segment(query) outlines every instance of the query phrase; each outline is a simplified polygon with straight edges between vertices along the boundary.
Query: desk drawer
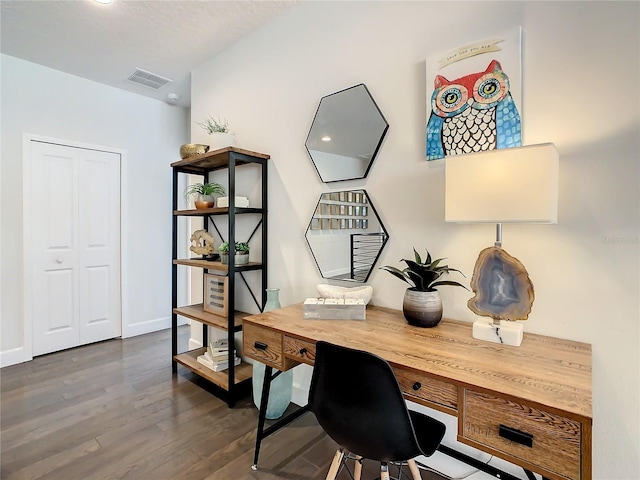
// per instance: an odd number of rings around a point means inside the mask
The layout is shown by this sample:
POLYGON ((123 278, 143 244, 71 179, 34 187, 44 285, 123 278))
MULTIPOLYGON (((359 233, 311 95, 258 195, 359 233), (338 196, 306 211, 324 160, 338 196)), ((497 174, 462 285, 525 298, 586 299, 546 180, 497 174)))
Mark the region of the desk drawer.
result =
POLYGON ((253 359, 271 366, 279 370, 289 370, 300 363, 284 356, 284 335, 280 332, 278 332, 246 322, 243 326, 243 354, 253 359))
POLYGON ((309 365, 313 365, 315 361, 316 349, 315 344, 310 342, 305 341, 291 337, 285 336, 284 341, 284 351, 286 356, 294 358, 309 365))
POLYGON ((461 440, 473 446, 476 443, 492 448, 507 455, 531 463, 533 471, 535 466, 541 467, 564 477, 574 479, 580 478, 580 452, 581 430, 580 423, 554 414, 505 399, 465 389, 464 395, 463 416, 461 432, 461 440))
POLYGON ((451 410, 457 411, 457 398, 458 392, 457 387, 453 384, 441 381, 428 376, 422 373, 401 369, 393 369, 399 384, 406 397, 419 403, 433 407, 451 414, 451 410))
POLYGON ((272 366, 281 370, 284 368, 283 341, 283 334, 247 323, 243 327, 243 352, 246 356, 272 366))

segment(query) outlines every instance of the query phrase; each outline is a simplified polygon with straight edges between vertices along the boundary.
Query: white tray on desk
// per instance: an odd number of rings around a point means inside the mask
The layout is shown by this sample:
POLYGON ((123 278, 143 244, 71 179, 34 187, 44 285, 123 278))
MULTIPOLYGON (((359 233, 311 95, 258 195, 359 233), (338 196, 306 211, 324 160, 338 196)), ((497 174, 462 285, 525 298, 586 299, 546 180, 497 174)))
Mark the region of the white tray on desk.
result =
POLYGON ((310 319, 345 320, 366 320, 366 305, 363 299, 339 299, 317 298, 307 298, 303 304, 303 319, 310 319))

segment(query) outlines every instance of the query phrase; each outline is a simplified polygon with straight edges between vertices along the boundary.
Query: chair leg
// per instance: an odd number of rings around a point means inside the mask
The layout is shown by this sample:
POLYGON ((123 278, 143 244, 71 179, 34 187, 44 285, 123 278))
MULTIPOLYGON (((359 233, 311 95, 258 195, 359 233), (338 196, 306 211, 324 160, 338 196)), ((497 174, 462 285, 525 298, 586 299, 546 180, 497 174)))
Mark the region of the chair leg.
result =
POLYGON ((380 480, 390 480, 389 472, 387 463, 383 462, 381 464, 381 473, 380 480))
POLYGON ((413 478, 413 480, 421 480, 421 476, 418 468, 416 463, 414 459, 410 459, 412 460, 408 460, 408 466, 413 478))
POLYGON ((360 480, 361 478, 362 466, 362 462, 363 458, 361 456, 357 456, 355 460, 354 473, 354 480, 360 480))
POLYGON ((344 455, 344 450, 341 448, 337 450, 326 477, 326 480, 335 480, 344 455))

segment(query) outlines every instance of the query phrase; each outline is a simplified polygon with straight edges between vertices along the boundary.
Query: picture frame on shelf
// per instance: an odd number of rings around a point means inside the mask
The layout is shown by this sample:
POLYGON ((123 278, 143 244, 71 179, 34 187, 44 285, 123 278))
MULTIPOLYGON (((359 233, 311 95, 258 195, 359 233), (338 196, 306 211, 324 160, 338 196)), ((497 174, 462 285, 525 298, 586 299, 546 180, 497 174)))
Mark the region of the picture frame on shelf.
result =
POLYGON ((223 316, 226 316, 228 312, 228 277, 211 274, 204 274, 204 283, 203 308, 205 312, 223 316))

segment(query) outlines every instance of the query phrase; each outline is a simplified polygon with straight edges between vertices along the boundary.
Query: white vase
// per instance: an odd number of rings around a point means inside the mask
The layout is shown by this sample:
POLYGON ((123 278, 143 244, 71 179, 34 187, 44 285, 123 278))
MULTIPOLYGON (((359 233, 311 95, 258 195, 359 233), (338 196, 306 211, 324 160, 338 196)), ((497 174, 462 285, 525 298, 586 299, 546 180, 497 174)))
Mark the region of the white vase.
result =
MULTIPOLYGON (((282 373, 271 382, 266 415, 266 419, 276 419, 281 417, 291 402, 292 394, 292 385, 293 371, 289 370, 282 373)), ((256 407, 260 407, 265 370, 265 365, 254 360, 253 367, 252 383, 253 387, 253 400, 256 407)), ((267 301, 265 305, 264 311, 280 308, 279 297, 278 299, 279 289, 267 289, 267 301)))
POLYGON ((236 144, 235 136, 230 133, 214 132, 210 134, 210 151, 216 150, 230 146, 235 146, 236 144))

